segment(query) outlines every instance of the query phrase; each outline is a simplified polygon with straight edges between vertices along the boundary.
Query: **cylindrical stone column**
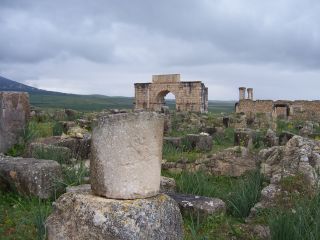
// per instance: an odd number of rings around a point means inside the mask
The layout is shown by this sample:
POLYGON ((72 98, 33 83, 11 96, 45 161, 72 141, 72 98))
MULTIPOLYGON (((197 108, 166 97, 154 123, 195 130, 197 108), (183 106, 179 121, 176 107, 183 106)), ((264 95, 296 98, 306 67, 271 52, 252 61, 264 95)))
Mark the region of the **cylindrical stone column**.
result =
POLYGON ((247 89, 248 95, 248 99, 253 100, 253 88, 249 88, 247 89))
POLYGON ((239 90, 239 100, 241 100, 245 99, 246 89, 245 87, 240 87, 239 90))
POLYGON ((153 196, 159 193, 161 168, 163 138, 164 116, 160 114, 152 112, 140 112, 138 113, 131 113, 107 115, 100 118, 96 127, 94 128, 92 136, 92 155, 90 167, 90 174, 91 188, 94 194, 108 198, 123 199, 130 199, 143 198, 153 196))

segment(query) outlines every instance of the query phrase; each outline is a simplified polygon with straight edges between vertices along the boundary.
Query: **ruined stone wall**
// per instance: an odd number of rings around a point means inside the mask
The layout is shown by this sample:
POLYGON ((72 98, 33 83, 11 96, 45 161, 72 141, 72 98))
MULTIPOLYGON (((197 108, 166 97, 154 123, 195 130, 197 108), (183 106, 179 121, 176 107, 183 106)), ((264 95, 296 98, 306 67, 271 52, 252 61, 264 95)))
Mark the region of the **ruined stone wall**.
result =
POLYGON ((247 115, 254 113, 263 113, 272 114, 273 118, 277 118, 295 120, 309 120, 320 121, 320 101, 311 101, 299 100, 295 101, 281 100, 276 101, 268 100, 258 100, 254 101, 249 99, 244 99, 239 101, 236 105, 236 113, 243 113, 247 115))
POLYGON ((135 109, 141 109, 157 111, 161 111, 162 106, 165 104, 164 97, 170 92, 175 96, 176 100, 176 110, 181 111, 207 112, 208 108, 208 88, 200 81, 184 82, 180 82, 180 74, 173 74, 171 75, 154 75, 152 83, 135 83, 135 109))
POLYGON ((236 106, 236 112, 239 113, 243 113, 247 114, 252 113, 272 113, 273 109, 273 101, 271 100, 259 100, 255 101, 248 99, 243 99, 238 102, 236 106))
POLYGON ((17 143, 19 136, 23 130, 28 119, 30 114, 29 97, 28 93, 16 92, 0 92, 0 152, 4 153, 15 144, 17 143))
POLYGON ((290 113, 289 117, 293 120, 312 120, 316 121, 320 120, 320 101, 303 101, 299 100, 301 101, 293 101, 290 105, 290 113))

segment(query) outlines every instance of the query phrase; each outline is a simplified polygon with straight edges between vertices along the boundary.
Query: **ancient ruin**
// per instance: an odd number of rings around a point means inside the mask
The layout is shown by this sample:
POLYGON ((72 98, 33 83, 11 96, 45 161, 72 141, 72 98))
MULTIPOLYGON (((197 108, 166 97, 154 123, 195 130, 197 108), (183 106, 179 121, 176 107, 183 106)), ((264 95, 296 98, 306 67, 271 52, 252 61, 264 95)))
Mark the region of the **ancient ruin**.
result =
POLYGON ((172 93, 176 99, 176 111, 184 111, 199 112, 203 113, 208 111, 208 88, 200 81, 196 81, 188 82, 180 81, 180 74, 171 74, 169 75, 152 75, 152 83, 135 83, 135 104, 134 108, 137 110, 141 109, 157 111, 161 111, 162 108, 165 104, 165 97, 168 93, 172 93))
POLYGON ((313 101, 299 100, 292 101, 286 100, 279 100, 275 101, 271 100, 253 100, 253 88, 247 88, 248 97, 246 98, 246 87, 239 87, 239 102, 236 103, 235 108, 236 113, 243 113, 247 115, 261 113, 269 115, 276 119, 293 120, 313 120, 315 121, 320 120, 320 100, 313 101))
POLYGON ((0 152, 4 153, 15 144, 17 143, 18 139, 24 128, 29 117, 30 111, 29 101, 29 97, 28 93, 16 92, 0 92, 0 152))
POLYGON ((75 191, 70 190, 64 194, 56 201, 53 213, 48 217, 46 224, 49 240, 68 239, 96 239, 133 240, 140 239, 179 240, 183 239, 183 231, 182 218, 178 204, 175 200, 164 194, 159 193, 162 151, 164 119, 163 115, 152 112, 139 112, 137 113, 125 113, 101 116, 98 121, 92 137, 92 154, 90 168, 90 177, 91 189, 86 186, 80 187, 75 191))

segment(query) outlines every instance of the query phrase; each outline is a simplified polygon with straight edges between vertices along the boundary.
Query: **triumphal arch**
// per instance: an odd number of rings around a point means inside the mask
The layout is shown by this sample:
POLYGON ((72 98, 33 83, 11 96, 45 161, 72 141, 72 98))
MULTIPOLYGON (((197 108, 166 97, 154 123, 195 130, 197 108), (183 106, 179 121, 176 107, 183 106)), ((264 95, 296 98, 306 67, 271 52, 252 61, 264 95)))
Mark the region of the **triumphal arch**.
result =
POLYGON ((143 109, 145 110, 160 111, 165 104, 165 97, 168 93, 172 93, 175 97, 176 101, 176 110, 179 111, 206 112, 208 111, 208 88, 200 81, 189 81, 191 82, 180 81, 180 74, 171 74, 167 75, 152 75, 152 83, 135 83, 135 101, 134 105, 136 110, 143 109))

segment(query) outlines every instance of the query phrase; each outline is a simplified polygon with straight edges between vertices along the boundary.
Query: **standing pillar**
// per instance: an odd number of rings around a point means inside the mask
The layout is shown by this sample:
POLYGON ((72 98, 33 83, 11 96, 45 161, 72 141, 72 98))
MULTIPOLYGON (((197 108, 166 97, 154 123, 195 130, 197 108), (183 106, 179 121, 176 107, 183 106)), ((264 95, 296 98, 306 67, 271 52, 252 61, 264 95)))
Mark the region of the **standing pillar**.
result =
POLYGON ((97 126, 94 130, 92 136, 92 158, 90 168, 91 190, 97 195, 109 198, 122 199, 132 199, 150 197, 158 194, 160 185, 163 136, 164 122, 164 117, 160 114, 152 112, 141 112, 137 113, 133 113, 106 115, 100 118, 97 126))
POLYGON ((253 88, 248 88, 247 90, 248 94, 248 98, 249 100, 253 100, 253 88))
POLYGON ((245 99, 246 89, 245 87, 240 87, 239 90, 239 100, 241 100, 245 99))

